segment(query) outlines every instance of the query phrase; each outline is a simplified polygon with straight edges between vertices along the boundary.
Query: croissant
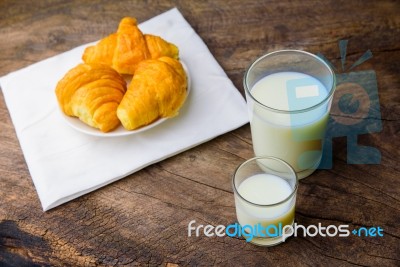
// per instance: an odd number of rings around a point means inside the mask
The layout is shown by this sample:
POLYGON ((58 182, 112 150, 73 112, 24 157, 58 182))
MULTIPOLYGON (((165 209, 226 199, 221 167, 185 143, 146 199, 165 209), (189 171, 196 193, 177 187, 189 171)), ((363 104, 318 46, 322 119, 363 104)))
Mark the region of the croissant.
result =
POLYGON ((168 57, 162 57, 156 60, 152 59, 143 61, 139 63, 137 68, 129 85, 126 93, 117 110, 117 115, 124 127, 128 130, 132 130, 149 124, 160 118, 172 117, 177 115, 180 108, 185 100, 187 93, 187 77, 182 65, 178 60, 168 57))
POLYGON ((108 132, 116 128, 120 123, 116 113, 118 106, 122 99, 126 91, 126 83, 119 73, 107 65, 101 64, 80 64, 68 72, 58 83, 55 90, 58 102, 61 109, 66 115, 78 117, 82 121, 91 126, 99 129, 103 132, 108 132))
POLYGON ((135 18, 125 17, 120 22, 117 32, 110 35, 102 39, 95 45, 86 48, 82 57, 82 58, 85 63, 102 63, 110 66, 122 74, 133 74, 135 71, 140 61, 147 59, 155 59, 164 56, 166 56, 178 59, 179 50, 174 44, 168 42, 157 36, 145 34, 144 36, 137 26, 137 22, 135 18))

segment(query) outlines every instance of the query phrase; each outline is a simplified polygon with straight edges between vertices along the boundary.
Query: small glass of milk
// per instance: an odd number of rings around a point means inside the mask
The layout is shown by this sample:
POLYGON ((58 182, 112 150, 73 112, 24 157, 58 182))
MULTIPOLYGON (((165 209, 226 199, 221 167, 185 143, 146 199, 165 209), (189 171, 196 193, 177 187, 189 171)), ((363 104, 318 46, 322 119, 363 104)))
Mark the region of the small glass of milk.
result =
POLYGON ((281 50, 264 55, 253 62, 244 74, 244 86, 249 113, 253 146, 256 157, 266 155, 278 157, 289 163, 294 169, 300 179, 308 176, 317 168, 321 161, 323 142, 329 115, 332 99, 336 84, 334 73, 330 66, 317 56, 307 52, 296 50, 281 50))
POLYGON ((241 164, 236 170, 232 179, 232 183, 234 194, 237 219, 240 225, 239 233, 249 242, 262 246, 270 246, 278 244, 284 241, 282 234, 286 231, 292 231, 292 226, 294 222, 296 196, 298 185, 297 175, 291 166, 283 160, 273 157, 254 157, 241 164))

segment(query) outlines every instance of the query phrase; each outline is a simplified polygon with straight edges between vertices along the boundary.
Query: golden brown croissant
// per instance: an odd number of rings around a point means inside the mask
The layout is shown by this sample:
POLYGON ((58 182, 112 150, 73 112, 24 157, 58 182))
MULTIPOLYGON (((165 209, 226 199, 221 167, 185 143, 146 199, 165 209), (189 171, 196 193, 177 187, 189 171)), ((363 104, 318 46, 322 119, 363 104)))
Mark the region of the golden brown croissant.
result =
POLYGON ((181 64, 178 60, 168 57, 162 57, 156 60, 151 59, 140 62, 126 93, 119 106, 117 111, 117 115, 123 126, 128 130, 132 130, 147 125, 160 118, 173 117, 177 114, 185 99, 187 94, 187 78, 184 70, 181 64))
POLYGON ((135 71, 140 61, 147 59, 155 59, 162 56, 166 56, 178 59, 178 49, 175 45, 168 42, 157 36, 151 35, 143 34, 137 26, 137 22, 135 18, 125 17, 120 22, 117 32, 110 35, 101 40, 97 45, 86 48, 82 58, 85 63, 101 63, 109 65, 122 74, 133 74, 135 71))
POLYGON ((56 93, 59 104, 62 110, 66 115, 78 117, 82 121, 91 126, 99 129, 103 132, 107 132, 113 130, 121 123, 116 115, 116 110, 126 91, 126 83, 119 73, 107 65, 101 64, 80 64, 68 72, 58 83, 56 89, 56 93))

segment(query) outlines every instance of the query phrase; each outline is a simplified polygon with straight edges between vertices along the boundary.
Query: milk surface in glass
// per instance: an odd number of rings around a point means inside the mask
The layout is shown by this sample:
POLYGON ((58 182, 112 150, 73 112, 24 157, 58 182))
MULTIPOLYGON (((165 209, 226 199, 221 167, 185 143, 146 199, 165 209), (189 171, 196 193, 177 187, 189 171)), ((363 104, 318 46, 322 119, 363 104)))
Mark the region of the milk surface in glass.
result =
MULTIPOLYGON (((238 192, 243 198, 252 203, 260 205, 269 205, 281 202, 287 198, 292 193, 292 189, 288 182, 277 176, 269 174, 257 174, 248 178, 239 185, 238 192)), ((292 224, 294 220, 295 206, 295 200, 290 201, 281 205, 271 206, 267 208, 253 205, 238 198, 236 200, 236 211, 238 220, 241 225, 254 225, 259 224, 265 227, 272 225, 274 225, 277 229, 281 223, 281 227, 292 224)))
POLYGON ((254 151, 257 156, 269 155, 283 159, 292 166, 300 178, 307 176, 317 168, 320 162, 322 155, 322 141, 324 136, 329 114, 326 106, 322 105, 306 112, 301 112, 288 116, 288 114, 279 111, 288 111, 303 110, 314 106, 322 102, 328 96, 328 91, 324 85, 317 79, 309 75, 298 72, 280 72, 268 75, 258 81, 251 89, 251 94, 261 105, 254 104, 250 119, 252 136, 254 151))

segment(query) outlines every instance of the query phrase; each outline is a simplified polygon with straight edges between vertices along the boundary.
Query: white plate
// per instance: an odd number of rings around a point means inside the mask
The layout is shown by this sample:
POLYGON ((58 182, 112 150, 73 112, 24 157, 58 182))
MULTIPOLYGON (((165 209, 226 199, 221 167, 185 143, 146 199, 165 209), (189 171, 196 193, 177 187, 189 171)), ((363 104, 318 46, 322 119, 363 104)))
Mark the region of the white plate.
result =
MULTIPOLYGON (((94 136, 105 137, 115 137, 131 135, 146 131, 168 120, 168 118, 161 118, 146 126, 138 128, 139 129, 129 131, 124 128, 121 124, 114 130, 106 133, 101 132, 99 129, 91 127, 80 120, 76 117, 71 117, 66 115, 61 111, 60 111, 63 117, 67 123, 69 125, 76 130, 83 133, 94 136)), ((191 89, 191 81, 188 69, 186 65, 181 61, 180 61, 186 73, 187 79, 187 94, 188 96, 191 89)))

